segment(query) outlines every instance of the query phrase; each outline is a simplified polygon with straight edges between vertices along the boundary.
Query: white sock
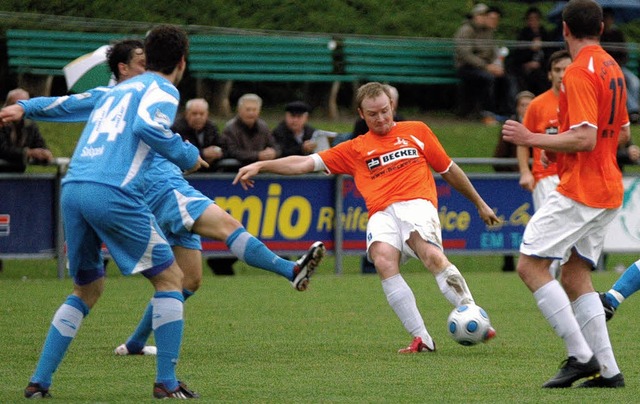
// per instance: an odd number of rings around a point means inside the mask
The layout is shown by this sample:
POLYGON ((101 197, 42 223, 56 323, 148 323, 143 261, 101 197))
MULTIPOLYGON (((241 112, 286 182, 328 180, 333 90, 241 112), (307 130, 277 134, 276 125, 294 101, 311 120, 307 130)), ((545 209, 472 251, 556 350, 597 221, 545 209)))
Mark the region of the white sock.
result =
POLYGON ((464 278, 456 266, 452 264, 436 275, 435 278, 442 293, 449 302, 455 307, 457 307, 463 304, 474 303, 474 300, 464 278))
POLYGON ((573 310, 582 332, 586 340, 593 351, 601 366, 601 376, 608 378, 617 375, 620 371, 614 356, 607 329, 604 310, 597 292, 591 292, 581 296, 572 303, 573 310))
POLYGON ((430 348, 434 349, 434 344, 432 338, 428 332, 417 307, 415 297, 412 291, 401 275, 397 274, 389 278, 382 280, 382 284, 383 290, 390 305, 401 321, 406 330, 413 336, 421 337, 423 342, 430 348))
POLYGON ((562 338, 564 342, 569 356, 575 356, 579 362, 586 362, 593 356, 593 352, 581 332, 580 327, 572 310, 570 302, 568 297, 564 290, 557 280, 552 280, 537 290, 533 295, 542 314, 552 327, 558 336, 562 338))

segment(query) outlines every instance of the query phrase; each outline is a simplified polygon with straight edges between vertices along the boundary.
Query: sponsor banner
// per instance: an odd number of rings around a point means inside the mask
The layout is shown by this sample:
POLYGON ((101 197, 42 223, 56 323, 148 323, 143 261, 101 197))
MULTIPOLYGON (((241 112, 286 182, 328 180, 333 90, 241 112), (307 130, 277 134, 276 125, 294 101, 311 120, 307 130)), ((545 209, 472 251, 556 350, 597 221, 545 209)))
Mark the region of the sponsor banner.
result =
POLYGON ((636 252, 640 251, 640 178, 636 177, 626 177, 623 179, 625 191, 622 207, 608 228, 605 238, 604 250, 608 252, 636 252))
POLYGON ((55 236, 56 224, 54 220, 54 194, 55 179, 47 178, 24 177, 12 176, 12 179, 0 179, 0 255, 47 254, 53 255, 55 250, 55 236))
MULTIPOLYGON (((333 249, 335 178, 322 175, 305 177, 259 177, 251 190, 245 191, 239 186, 231 186, 231 179, 206 178, 198 175, 188 179, 193 185, 244 224, 248 231, 262 240, 272 249, 280 251, 305 251, 312 241, 321 240, 333 249)), ((438 209, 443 235, 443 242, 446 249, 480 253, 484 252, 511 251, 518 249, 524 228, 532 213, 531 194, 520 188, 516 177, 495 179, 481 178, 473 180, 474 185, 503 221, 500 225, 489 227, 482 222, 474 205, 440 179, 436 181, 440 197, 438 209)), ((353 180, 348 177, 344 179, 342 191, 343 209, 340 216, 343 226, 343 250, 348 251, 364 251, 368 216, 364 201, 356 188, 353 180)), ((208 252, 227 252, 225 244, 203 238, 203 251, 208 252)), ((399 155, 393 158, 403 158, 399 155)))

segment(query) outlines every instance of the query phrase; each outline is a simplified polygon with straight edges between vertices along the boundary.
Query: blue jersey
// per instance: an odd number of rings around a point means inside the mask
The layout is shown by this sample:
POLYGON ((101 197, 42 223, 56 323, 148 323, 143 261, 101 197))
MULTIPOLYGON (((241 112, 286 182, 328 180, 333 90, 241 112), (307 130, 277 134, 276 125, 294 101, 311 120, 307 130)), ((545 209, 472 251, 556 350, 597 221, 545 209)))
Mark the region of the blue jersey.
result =
MULTIPOLYGON (((148 184, 144 191, 144 198, 155 216, 163 232, 168 239, 171 245, 176 245, 191 249, 201 249, 200 238, 191 232, 192 225, 213 201, 194 189, 184 178, 180 169, 161 155, 156 152, 152 162, 144 174, 144 183, 148 184)), ((24 109, 25 117, 37 120, 56 122, 87 122, 94 108, 111 89, 110 87, 99 87, 80 94, 61 97, 38 97, 18 102, 24 109)))
POLYGON ((81 181, 99 183, 134 190, 141 195, 146 187, 143 173, 147 170, 158 152, 183 170, 193 167, 198 160, 199 152, 195 146, 182 141, 181 137, 169 130, 177 110, 179 94, 174 85, 164 78, 154 73, 146 73, 121 83, 102 95, 95 105, 77 145, 71 160, 70 167, 62 183, 81 181))

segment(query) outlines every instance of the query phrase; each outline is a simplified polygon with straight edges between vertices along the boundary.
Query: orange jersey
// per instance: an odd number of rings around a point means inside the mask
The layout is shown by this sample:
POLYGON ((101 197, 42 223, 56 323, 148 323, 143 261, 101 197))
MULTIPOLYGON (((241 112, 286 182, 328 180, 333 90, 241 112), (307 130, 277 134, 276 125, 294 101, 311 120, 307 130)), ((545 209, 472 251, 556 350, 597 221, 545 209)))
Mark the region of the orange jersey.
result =
POLYGON ((370 216, 396 202, 418 199, 425 199, 437 207, 437 196, 435 182, 430 167, 440 174, 447 171, 452 162, 435 135, 426 124, 416 121, 405 121, 396 123, 388 134, 381 136, 369 132, 352 140, 341 143, 327 150, 318 153, 330 173, 337 174, 348 174, 354 177, 355 184, 365 201, 370 216))
POLYGON ((597 142, 594 150, 588 152, 558 153, 557 161, 560 180, 558 191, 564 195, 585 205, 597 208, 616 208, 621 206, 623 194, 622 174, 616 162, 616 154, 621 126, 629 123, 626 105, 626 89, 623 73, 613 58, 597 45, 590 45, 581 49, 575 59, 566 69, 559 99, 559 119, 561 132, 586 124, 597 129, 597 142))
MULTIPOLYGON (((526 128, 535 133, 557 134, 559 125, 558 120, 558 97, 551 88, 532 100, 528 107, 523 120, 523 124, 526 128)), ((541 155, 542 149, 537 148, 533 148, 533 161, 531 171, 536 182, 545 177, 557 174, 557 165, 554 161, 545 168, 541 161, 541 155)))

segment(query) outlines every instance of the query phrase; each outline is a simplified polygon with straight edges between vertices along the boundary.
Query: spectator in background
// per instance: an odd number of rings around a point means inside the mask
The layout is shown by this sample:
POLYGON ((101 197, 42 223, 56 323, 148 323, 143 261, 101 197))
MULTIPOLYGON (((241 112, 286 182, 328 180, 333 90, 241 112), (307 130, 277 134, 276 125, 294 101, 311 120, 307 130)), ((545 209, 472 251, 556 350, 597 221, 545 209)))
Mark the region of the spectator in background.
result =
POLYGON ((249 93, 244 95, 239 98, 237 106, 237 116, 227 122, 223 131, 224 140, 228 147, 229 156, 238 160, 242 166, 258 161, 271 160, 280 156, 281 152, 272 135, 266 122, 259 117, 262 105, 262 100, 258 95, 249 93))
POLYGON ((455 35, 455 60, 458 77, 462 80, 463 91, 460 112, 464 116, 477 113, 478 107, 482 123, 489 125, 494 125, 498 123, 496 119, 497 114, 509 115, 513 113, 512 101, 515 97, 511 94, 513 90, 509 78, 505 73, 502 57, 494 40, 494 33, 499 24, 501 13, 500 9, 487 7, 483 2, 475 5, 471 11, 470 18, 458 30, 455 35), (508 101, 502 105, 498 105, 497 100, 508 101))
MULTIPOLYGON (((53 160, 53 154, 48 150, 44 139, 40 132, 36 123, 29 119, 23 119, 0 127, 0 159, 5 161, 0 163, 0 172, 13 172, 20 173, 25 172, 28 164, 50 164, 53 160)), ((12 105, 21 100, 29 100, 29 92, 17 87, 9 92, 4 106, 12 105)))
MULTIPOLYGON (((240 97, 237 104, 237 116, 227 122, 223 130, 223 143, 226 147, 228 157, 235 159, 242 165, 257 161, 270 160, 276 158, 280 155, 280 150, 273 137, 266 122, 259 117, 262 105, 262 98, 255 94, 249 93, 240 97)), ((237 261, 237 257, 213 257, 207 259, 207 263, 215 275, 234 275, 233 264, 237 261)), ((239 167, 227 167, 235 172, 239 167)))
MULTIPOLYGON (((522 122, 528 107, 535 96, 531 91, 521 91, 516 96, 516 114, 510 118, 519 121, 517 122, 522 122)), ((500 132, 498 134, 498 142, 494 153, 494 157, 499 158, 517 158, 517 146, 515 144, 504 141, 500 132)), ((511 272, 515 270, 515 261, 513 255, 505 255, 503 264, 502 271, 507 272, 511 272)), ((518 172, 518 165, 494 165, 494 170, 498 172, 518 172)))
POLYGON ((549 88, 549 83, 547 78, 546 59, 546 54, 542 42, 550 41, 550 37, 545 28, 541 23, 542 19, 542 13, 539 8, 532 6, 525 12, 525 20, 526 26, 522 28, 517 37, 517 41, 528 42, 528 47, 519 47, 513 51, 509 61, 510 68, 517 79, 520 90, 529 90, 536 95, 540 94, 549 88))
POLYGON ((623 72, 627 91, 627 108, 629 115, 630 123, 640 123, 640 80, 626 65, 628 61, 628 51, 626 47, 626 42, 624 34, 619 28, 615 26, 614 13, 611 8, 603 8, 603 15, 604 29, 601 35, 600 41, 603 45, 603 47, 616 61, 620 66, 623 72))
POLYGON ((195 98, 186 102, 184 116, 177 119, 171 129, 176 133, 179 133, 184 140, 189 142, 194 145, 199 149, 201 157, 209 163, 209 167, 205 169, 201 167, 200 172, 205 171, 212 172, 218 170, 218 161, 224 157, 224 146, 222 136, 219 134, 217 126, 209 118, 209 104, 204 98, 195 98))
POLYGON ((282 151, 282 156, 297 155, 308 155, 314 152, 317 144, 311 139, 315 130, 312 126, 308 125, 309 114, 311 110, 310 106, 306 103, 302 101, 294 101, 289 103, 285 107, 285 114, 284 118, 272 132, 275 141, 282 151))

